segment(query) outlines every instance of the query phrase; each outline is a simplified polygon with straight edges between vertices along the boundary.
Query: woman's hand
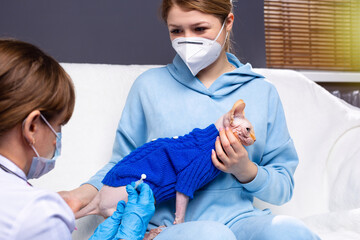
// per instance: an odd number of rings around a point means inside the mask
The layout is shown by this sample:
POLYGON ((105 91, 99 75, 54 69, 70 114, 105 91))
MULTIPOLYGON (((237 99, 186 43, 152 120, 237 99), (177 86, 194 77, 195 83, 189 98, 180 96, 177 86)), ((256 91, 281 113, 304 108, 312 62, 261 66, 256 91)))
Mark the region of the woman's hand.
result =
POLYGON ((226 130, 220 128, 220 133, 215 143, 215 150, 212 151, 212 161, 215 167, 224 172, 230 173, 234 175, 241 183, 247 183, 253 180, 257 173, 257 167, 248 157, 248 153, 244 147, 229 128, 226 128, 226 130))
POLYGON ((85 184, 73 190, 69 191, 61 191, 57 193, 65 200, 65 201, 69 206, 74 213, 78 212, 80 209, 84 207, 94 198, 98 191, 95 187, 89 184, 85 184))

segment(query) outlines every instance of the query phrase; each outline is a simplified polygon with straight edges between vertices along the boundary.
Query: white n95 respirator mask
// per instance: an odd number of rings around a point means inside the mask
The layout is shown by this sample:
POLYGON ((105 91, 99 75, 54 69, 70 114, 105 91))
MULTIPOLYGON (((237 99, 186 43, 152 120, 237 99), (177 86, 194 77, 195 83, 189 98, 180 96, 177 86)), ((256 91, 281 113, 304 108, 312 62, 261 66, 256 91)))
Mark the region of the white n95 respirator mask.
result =
POLYGON ((200 37, 182 37, 176 38, 172 41, 172 45, 175 50, 185 63, 191 72, 194 77, 203 69, 207 67, 217 60, 218 56, 219 57, 223 47, 225 45, 227 34, 226 35, 224 44, 220 45, 217 40, 221 33, 225 25, 225 20, 220 31, 214 40, 212 40, 200 37))

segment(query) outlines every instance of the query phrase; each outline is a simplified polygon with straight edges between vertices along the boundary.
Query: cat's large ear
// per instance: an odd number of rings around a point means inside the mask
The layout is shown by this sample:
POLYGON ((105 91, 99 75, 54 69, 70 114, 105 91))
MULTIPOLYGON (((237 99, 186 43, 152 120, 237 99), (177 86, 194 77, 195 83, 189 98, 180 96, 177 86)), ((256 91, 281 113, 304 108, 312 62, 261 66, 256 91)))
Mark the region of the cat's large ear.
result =
POLYGON ((244 118, 245 116, 244 112, 245 104, 243 100, 241 99, 234 104, 231 110, 230 118, 230 123, 232 124, 234 119, 237 118, 244 118))

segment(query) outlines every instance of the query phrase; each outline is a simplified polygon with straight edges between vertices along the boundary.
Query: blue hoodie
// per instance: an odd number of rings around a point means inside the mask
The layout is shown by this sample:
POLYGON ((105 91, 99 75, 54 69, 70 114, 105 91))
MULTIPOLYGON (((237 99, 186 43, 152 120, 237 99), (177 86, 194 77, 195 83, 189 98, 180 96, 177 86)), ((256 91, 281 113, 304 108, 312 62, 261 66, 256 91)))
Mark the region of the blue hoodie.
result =
MULTIPOLYGON (((237 100, 243 99, 246 104, 245 112, 246 118, 253 124, 257 140, 253 145, 246 147, 249 157, 258 167, 258 173, 254 180, 243 185, 232 174, 222 173, 211 182, 196 192, 187 209, 185 221, 206 220, 218 221, 229 226, 239 219, 251 215, 266 214, 270 212, 257 210, 253 204, 253 196, 272 204, 280 205, 290 200, 292 195, 294 185, 293 175, 298 163, 298 158, 291 138, 288 131, 282 105, 275 87, 260 75, 252 71, 250 63, 243 65, 234 55, 227 53, 228 61, 236 67, 234 71, 223 74, 207 89, 198 78, 194 77, 180 57, 176 55, 172 63, 164 67, 151 69, 145 72, 136 79, 130 91, 117 129, 112 158, 109 163, 87 182, 100 189, 102 180, 106 174, 116 163, 135 149, 154 138, 170 137, 183 135, 195 128, 205 128, 229 110, 237 100)), ((170 225, 174 221, 175 199, 156 205, 156 213, 150 222, 153 226, 170 225)))

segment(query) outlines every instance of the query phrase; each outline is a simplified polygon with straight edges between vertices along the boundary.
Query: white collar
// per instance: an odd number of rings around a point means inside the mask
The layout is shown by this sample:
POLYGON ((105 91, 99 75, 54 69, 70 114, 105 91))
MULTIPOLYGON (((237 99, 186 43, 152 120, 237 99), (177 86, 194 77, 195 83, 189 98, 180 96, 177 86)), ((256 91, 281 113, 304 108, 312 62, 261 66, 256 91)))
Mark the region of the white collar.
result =
MULTIPOLYGON (((8 169, 12 172, 16 174, 17 176, 21 178, 25 181, 27 182, 27 178, 24 172, 16 165, 11 161, 0 154, 0 164, 7 168, 8 169)), ((0 171, 3 171, 1 168, 0 171)))

